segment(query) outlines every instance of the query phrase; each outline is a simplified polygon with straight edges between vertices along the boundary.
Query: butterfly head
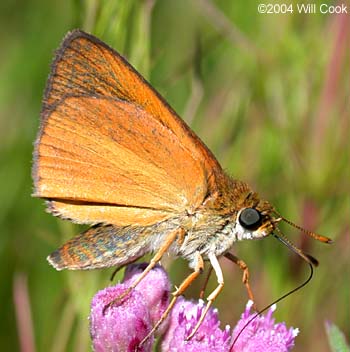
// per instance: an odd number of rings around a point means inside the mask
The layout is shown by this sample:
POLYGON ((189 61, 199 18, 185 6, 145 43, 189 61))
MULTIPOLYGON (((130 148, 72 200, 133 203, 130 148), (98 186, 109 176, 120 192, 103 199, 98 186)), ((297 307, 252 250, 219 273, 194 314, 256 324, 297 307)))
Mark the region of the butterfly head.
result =
POLYGON ((327 237, 316 234, 297 225, 282 216, 272 207, 270 203, 259 199, 257 193, 249 192, 242 203, 237 215, 236 221, 237 239, 257 239, 272 235, 285 245, 291 250, 297 254, 309 263, 316 266, 318 263, 316 259, 309 255, 304 253, 284 236, 277 224, 282 221, 305 233, 316 240, 326 243, 332 243, 332 240, 327 237))
POLYGON ((236 227, 238 235, 238 239, 257 239, 265 237, 273 233, 280 218, 275 218, 272 206, 267 202, 258 199, 256 193, 250 193, 247 197, 237 213, 236 222, 236 227))

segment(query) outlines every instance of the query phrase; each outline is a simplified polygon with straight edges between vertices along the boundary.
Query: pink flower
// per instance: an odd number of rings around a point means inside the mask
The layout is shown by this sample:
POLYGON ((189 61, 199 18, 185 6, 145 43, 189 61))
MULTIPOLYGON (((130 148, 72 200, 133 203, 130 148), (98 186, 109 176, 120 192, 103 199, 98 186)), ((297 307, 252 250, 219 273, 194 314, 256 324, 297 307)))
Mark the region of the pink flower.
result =
MULTIPOLYGON (((108 304, 119 296, 135 281, 148 264, 133 264, 128 267, 125 273, 124 282, 115 286, 106 288, 98 292, 92 300, 90 316, 90 331, 94 352, 102 352, 106 351, 111 352, 123 351, 127 352, 140 351, 151 351, 154 340, 153 336, 139 349, 138 346, 151 330, 169 304, 169 298, 170 282, 164 269, 158 265, 143 279, 131 293, 120 302, 104 310, 107 304, 108 304)), ((158 333, 167 326, 165 321, 157 332, 158 333)))
MULTIPOLYGON (((296 328, 287 328, 285 323, 276 323, 272 315, 276 308, 274 304, 269 310, 266 315, 261 315, 257 317, 244 329, 235 344, 232 351, 235 352, 286 352, 291 350, 294 345, 294 340, 300 330, 296 328)), ((233 334, 233 339, 237 336, 246 324, 255 314, 255 313, 250 312, 254 302, 249 301, 244 312, 241 316, 241 318, 234 329, 233 334)))
MULTIPOLYGON (((208 352, 286 352, 291 350, 294 345, 294 340, 298 333, 298 329, 287 328, 285 323, 275 323, 272 315, 276 308, 274 305, 265 315, 258 316, 245 328, 246 323, 256 314, 250 311, 253 303, 249 301, 239 321, 231 334, 229 325, 221 330, 217 309, 210 309, 195 335, 188 341, 186 340, 198 322, 205 307, 205 303, 201 300, 196 302, 179 297, 169 317, 157 332, 159 334, 164 333, 160 347, 162 352, 195 352, 199 351, 208 352), (232 348, 232 343, 238 334, 240 335, 232 348)), ((105 306, 119 296, 141 275, 147 264, 133 264, 126 269, 124 282, 113 287, 109 287, 97 293, 93 299, 91 306, 90 323, 90 330, 94 351, 99 352, 123 351, 127 352, 140 351, 151 351, 154 343, 154 335, 140 347, 140 343, 151 330, 165 310, 169 303, 170 282, 166 273, 162 267, 158 266, 151 270, 130 294, 114 305, 104 311, 105 306)))
MULTIPOLYGON (((129 295, 124 298, 120 304, 110 307, 104 312, 104 307, 114 299, 122 294, 127 288, 125 284, 120 284, 114 287, 108 287, 103 290, 98 292, 94 297, 91 305, 90 322, 90 332, 93 348, 95 352, 102 352, 106 351, 111 352, 123 351, 128 352, 134 352, 142 340, 148 333, 151 329, 152 325, 149 311, 140 293, 134 290, 129 295)), ((152 350, 153 342, 153 336, 138 351, 147 352, 152 350)))
MULTIPOLYGON (((149 311, 151 320, 153 326, 156 324, 167 307, 169 303, 170 290, 171 286, 168 276, 164 269, 158 264, 154 269, 152 269, 144 279, 136 286, 135 290, 140 292, 149 311)), ((126 269, 123 283, 128 286, 132 284, 142 273, 147 266, 146 262, 141 264, 137 264, 129 265, 126 269)), ((159 335, 163 332, 167 325, 168 320, 166 320, 155 333, 159 335)))
POLYGON ((199 351, 206 352, 221 352, 229 350, 230 336, 230 327, 228 326, 223 330, 220 329, 220 322, 218 318, 218 314, 216 309, 210 309, 195 335, 188 341, 185 340, 193 330, 201 316, 202 312, 205 307, 205 303, 201 300, 197 303, 186 300, 181 296, 171 312, 171 317, 169 326, 161 345, 162 351, 178 351, 195 352, 199 351))

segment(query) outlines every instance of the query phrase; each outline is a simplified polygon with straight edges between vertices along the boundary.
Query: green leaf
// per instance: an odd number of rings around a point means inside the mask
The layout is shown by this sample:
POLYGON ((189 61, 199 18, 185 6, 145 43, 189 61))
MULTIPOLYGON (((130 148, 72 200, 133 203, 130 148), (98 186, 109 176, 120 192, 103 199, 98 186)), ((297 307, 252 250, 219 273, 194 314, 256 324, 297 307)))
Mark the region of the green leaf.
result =
POLYGON ((335 324, 328 322, 326 322, 326 330, 330 347, 332 352, 350 352, 350 348, 346 341, 346 339, 343 333, 335 324))

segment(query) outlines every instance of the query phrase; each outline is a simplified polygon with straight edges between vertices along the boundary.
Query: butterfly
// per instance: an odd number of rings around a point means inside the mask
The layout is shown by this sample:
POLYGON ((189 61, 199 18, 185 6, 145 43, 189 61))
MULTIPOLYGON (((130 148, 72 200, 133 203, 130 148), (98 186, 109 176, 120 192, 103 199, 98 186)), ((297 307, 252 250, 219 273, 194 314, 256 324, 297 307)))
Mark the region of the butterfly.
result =
POLYGON ((229 251, 237 241, 263 238, 270 235, 275 236, 310 264, 317 265, 316 259, 304 253, 283 236, 277 225, 282 220, 300 229, 320 241, 330 243, 330 239, 300 228, 281 216, 269 202, 261 199, 247 183, 232 178, 225 172, 209 149, 141 75, 119 54, 97 38, 82 31, 76 30, 67 34, 56 54, 45 91, 39 131, 35 144, 33 168, 34 196, 45 200, 49 213, 79 224, 90 224, 90 228, 70 240, 48 257, 50 264, 58 270, 92 269, 110 267, 121 267, 138 259, 147 253, 154 253, 149 265, 130 289, 136 286, 168 251, 188 260, 192 272, 176 290, 163 319, 173 306, 176 300, 202 272, 206 261, 210 262, 217 278, 217 287, 209 294, 207 306, 201 318, 200 323, 214 300, 224 287, 224 279, 218 258, 224 256, 237 264, 243 271, 243 278, 249 297, 254 299, 249 284, 249 272, 246 264, 229 251))

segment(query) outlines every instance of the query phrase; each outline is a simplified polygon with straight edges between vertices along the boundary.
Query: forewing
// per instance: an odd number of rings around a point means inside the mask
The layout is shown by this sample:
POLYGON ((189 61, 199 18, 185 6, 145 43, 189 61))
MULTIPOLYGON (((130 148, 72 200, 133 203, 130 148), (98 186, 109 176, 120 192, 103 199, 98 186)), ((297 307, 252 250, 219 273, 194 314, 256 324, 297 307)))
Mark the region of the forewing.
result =
MULTIPOLYGON (((115 99, 86 97, 68 97, 54 109, 46 120, 38 139, 35 152, 34 178, 35 182, 35 196, 56 200, 51 206, 52 212, 80 222, 87 222, 75 213, 73 208, 88 203, 97 210, 99 206, 102 212, 99 216, 118 210, 116 206, 123 207, 145 208, 152 211, 178 213, 190 208, 193 202, 197 203, 204 198, 207 188, 205 174, 201 163, 195 160, 188 150, 183 146, 174 134, 159 121, 150 117, 149 113, 133 104, 115 99), (101 207, 111 208, 108 212, 101 207)), ((130 212, 131 219, 123 220, 123 225, 129 221, 136 222, 135 213, 130 212)), ((97 212, 89 210, 89 218, 97 212)), ((108 222, 112 223, 112 216, 108 216, 108 222)), ((91 222, 99 222, 98 218, 91 222)))
POLYGON ((47 86, 44 101, 41 126, 35 148, 33 173, 35 186, 35 195, 50 200, 49 210, 56 215, 83 223, 93 223, 102 222, 123 225, 134 224, 147 225, 186 210, 190 212, 202 203, 207 194, 214 193, 217 179, 222 173, 221 168, 209 150, 141 76, 118 54, 96 38, 80 31, 74 31, 67 36, 58 51, 47 86))
POLYGON ((210 151, 171 108, 164 100, 144 79, 126 60, 115 51, 97 38, 81 31, 77 30, 68 34, 62 43, 52 67, 52 71, 47 86, 44 101, 44 112, 49 110, 68 95, 80 96, 81 95, 111 97, 133 103, 148 112, 150 117, 158 121, 172 132, 195 159, 202 163, 208 174, 215 179, 215 172, 222 172, 220 165, 210 151))

